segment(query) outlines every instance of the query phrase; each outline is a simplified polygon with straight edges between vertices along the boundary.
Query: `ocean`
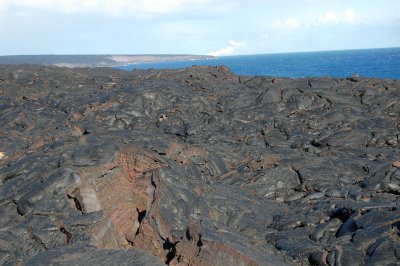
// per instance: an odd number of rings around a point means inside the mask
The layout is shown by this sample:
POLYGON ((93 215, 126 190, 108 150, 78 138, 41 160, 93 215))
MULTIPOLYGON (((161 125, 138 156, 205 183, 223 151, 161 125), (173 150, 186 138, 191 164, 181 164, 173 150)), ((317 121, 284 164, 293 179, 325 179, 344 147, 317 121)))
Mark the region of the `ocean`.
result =
POLYGON ((393 79, 400 79, 400 48, 385 48, 381 49, 348 50, 340 51, 310 52, 289 53, 231 56, 226 56, 208 60, 177 61, 171 62, 147 63, 126 65, 117 67, 125 70, 142 69, 178 68, 189 67, 195 65, 205 65, 214 66, 223 65, 229 68, 233 72, 239 75, 262 76, 289 77, 293 78, 310 77, 337 77, 342 78, 356 75, 363 77, 393 79))

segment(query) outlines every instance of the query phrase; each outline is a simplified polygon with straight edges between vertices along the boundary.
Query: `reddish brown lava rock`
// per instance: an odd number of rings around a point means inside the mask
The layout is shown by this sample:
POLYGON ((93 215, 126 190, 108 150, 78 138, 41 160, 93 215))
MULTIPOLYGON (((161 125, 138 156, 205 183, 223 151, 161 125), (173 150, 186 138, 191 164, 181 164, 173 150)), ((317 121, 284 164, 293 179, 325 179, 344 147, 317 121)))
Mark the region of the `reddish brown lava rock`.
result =
POLYGON ((190 160, 191 158, 196 157, 207 157, 208 153, 207 151, 201 148, 197 147, 191 147, 184 144, 178 143, 171 143, 169 147, 165 150, 166 155, 170 158, 174 160, 183 164, 187 164, 190 160))
POLYGON ((162 238, 167 239, 172 242, 176 242, 176 237, 171 234, 169 229, 170 225, 166 222, 163 216, 160 211, 159 207, 164 195, 163 187, 166 186, 162 183, 164 183, 159 177, 158 171, 153 171, 148 173, 152 178, 157 179, 157 188, 153 192, 152 203, 151 208, 148 209, 146 216, 146 218, 142 220, 136 236, 133 242, 133 247, 146 250, 150 252, 154 255, 162 258, 165 260, 167 252, 163 246, 163 242, 162 238))
POLYGON ((139 227, 141 215, 151 205, 154 189, 151 183, 151 179, 142 174, 148 170, 159 168, 162 164, 154 154, 136 147, 129 146, 122 149, 114 154, 114 158, 113 162, 93 167, 87 167, 79 172, 82 180, 79 186, 74 188, 70 194, 78 200, 81 210, 86 213, 98 211, 104 211, 104 218, 102 222, 95 226, 92 232, 93 238, 93 243, 98 247, 105 248, 128 247, 131 241, 132 243, 139 227))
POLYGON ((177 243, 177 256, 171 261, 170 265, 182 266, 183 265, 198 265, 202 266, 213 265, 241 265, 256 266, 260 264, 257 261, 253 260, 249 257, 242 254, 233 248, 220 242, 209 241, 205 241, 200 244, 196 240, 186 241, 187 240, 177 243), (199 247, 200 245, 204 245, 204 247, 199 247))

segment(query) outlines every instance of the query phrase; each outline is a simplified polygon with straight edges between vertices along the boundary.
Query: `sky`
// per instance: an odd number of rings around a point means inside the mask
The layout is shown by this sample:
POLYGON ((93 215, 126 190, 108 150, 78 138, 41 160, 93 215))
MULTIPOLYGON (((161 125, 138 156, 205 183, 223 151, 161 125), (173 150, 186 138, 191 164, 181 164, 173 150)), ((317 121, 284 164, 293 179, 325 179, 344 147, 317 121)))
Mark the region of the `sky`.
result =
POLYGON ((233 55, 335 50, 394 47, 400 47, 400 0, 0 0, 0 55, 43 54, 202 54, 218 56, 233 55))

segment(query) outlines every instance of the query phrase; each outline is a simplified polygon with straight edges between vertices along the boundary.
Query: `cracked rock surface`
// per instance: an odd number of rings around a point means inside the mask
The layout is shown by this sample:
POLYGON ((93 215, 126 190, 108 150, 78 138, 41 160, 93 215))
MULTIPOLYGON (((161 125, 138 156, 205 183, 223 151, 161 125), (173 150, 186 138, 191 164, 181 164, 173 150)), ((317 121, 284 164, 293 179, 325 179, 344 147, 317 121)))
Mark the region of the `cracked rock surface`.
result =
POLYGON ((400 81, 358 78, 337 79, 327 78, 308 78, 300 79, 236 76, 224 67, 197 67, 175 70, 138 70, 131 72, 106 68, 78 69, 22 65, 0 65, 0 265, 7 265, 166 265, 397 265, 400 259, 400 81))

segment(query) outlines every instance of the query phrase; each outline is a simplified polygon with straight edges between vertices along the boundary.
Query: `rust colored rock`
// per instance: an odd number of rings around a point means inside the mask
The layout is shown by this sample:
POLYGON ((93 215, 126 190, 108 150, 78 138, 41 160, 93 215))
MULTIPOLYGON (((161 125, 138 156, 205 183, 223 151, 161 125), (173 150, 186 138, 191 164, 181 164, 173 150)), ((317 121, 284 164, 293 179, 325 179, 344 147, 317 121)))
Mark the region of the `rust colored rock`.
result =
POLYGON ((171 261, 170 265, 198 265, 202 266, 213 265, 238 265, 255 266, 260 265, 261 262, 253 259, 250 257, 240 253, 239 251, 232 247, 221 242, 207 241, 199 243, 195 240, 179 242, 176 248, 177 250, 176 257, 171 261))
POLYGON ((104 218, 99 224, 95 226, 92 232, 94 246, 105 248, 128 247, 130 242, 133 242, 139 227, 140 217, 150 205, 153 199, 154 188, 151 183, 151 179, 142 174, 146 171, 158 168, 163 165, 154 154, 139 148, 131 146, 127 146, 116 152, 112 163, 96 166, 84 168, 79 173, 83 181, 70 193, 80 203, 83 213, 88 213, 100 211, 104 212, 104 218))
POLYGON ((165 151, 166 156, 180 164, 186 165, 190 165, 195 166, 195 170, 196 169, 204 174, 203 179, 206 175, 205 179, 209 178, 214 179, 220 179, 222 175, 228 173, 227 167, 224 161, 220 157, 215 154, 211 153, 205 149, 199 147, 178 143, 172 143, 165 151))
POLYGON ((163 247, 163 242, 158 232, 155 224, 148 219, 146 219, 141 223, 137 233, 132 243, 132 247, 137 248, 142 250, 146 250, 152 254, 159 257, 165 262, 166 253, 163 247))
POLYGON ((209 153, 205 150, 201 148, 197 147, 191 147, 184 144, 178 143, 172 143, 165 151, 166 155, 172 159, 178 162, 183 164, 187 164, 192 158, 197 157, 207 157, 209 153))
POLYGON ((252 170, 263 169, 271 168, 272 167, 279 162, 281 158, 277 155, 263 155, 258 158, 254 160, 251 160, 248 164, 249 166, 252 170))
POLYGON ((400 168, 400 161, 396 161, 392 163, 393 166, 397 168, 400 168))

